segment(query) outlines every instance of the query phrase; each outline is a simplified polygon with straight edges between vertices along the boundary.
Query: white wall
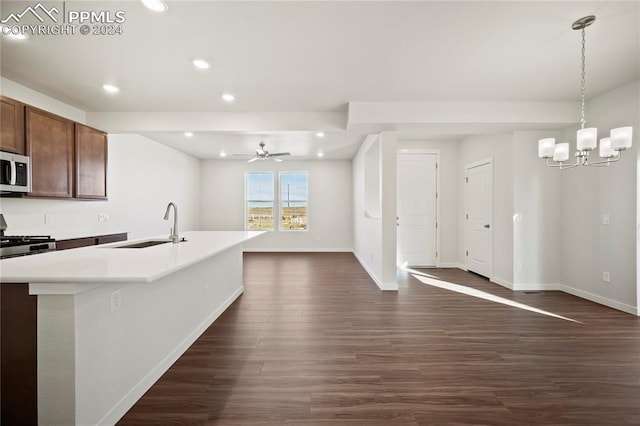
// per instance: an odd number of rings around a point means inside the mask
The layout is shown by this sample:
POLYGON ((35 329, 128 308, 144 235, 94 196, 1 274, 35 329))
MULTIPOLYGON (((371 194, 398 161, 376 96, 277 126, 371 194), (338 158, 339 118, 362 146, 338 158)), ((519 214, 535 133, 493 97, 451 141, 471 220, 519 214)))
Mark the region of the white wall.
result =
POLYGON ((210 160, 202 162, 201 177, 201 214, 203 230, 245 230, 245 173, 249 171, 307 171, 309 176, 309 198, 308 231, 274 231, 260 238, 245 244, 245 248, 250 251, 353 251, 352 177, 351 161, 318 160, 312 161, 296 161, 286 160, 280 163, 268 161, 249 163, 245 161, 210 160))
POLYGON ((58 100, 42 94, 25 86, 21 85, 3 77, 0 77, 0 93, 5 96, 18 100, 26 104, 51 112, 74 121, 86 124, 86 112, 72 106, 59 101, 58 100))
POLYGON ((394 134, 382 133, 380 136, 381 160, 381 201, 382 205, 381 214, 382 236, 382 277, 383 289, 393 290, 397 290, 397 270, 396 266, 397 260, 397 202, 396 198, 397 188, 397 136, 394 134))
MULTIPOLYGON (((623 153, 623 159, 607 168, 579 168, 563 172, 562 180, 563 206, 562 232, 563 282, 569 292, 637 314, 638 304, 636 263, 637 227, 638 134, 640 130, 640 81, 636 81, 588 100, 586 115, 588 127, 598 127, 599 138, 607 137, 610 129, 623 126, 634 126, 633 148, 623 153), (602 271, 610 272, 611 283, 602 282, 602 271), (603 225, 601 219, 603 214, 609 214, 611 225, 603 225)), ((564 138, 575 149, 575 128, 564 131, 564 138)))
MULTIPOLYGON (((149 139, 135 134, 118 135, 110 134, 109 138, 108 201, 85 201, 0 198, 0 209, 8 224, 8 234, 19 235, 49 234, 61 239, 84 235, 95 235, 113 232, 129 232, 129 239, 168 234, 171 224, 163 220, 164 209, 169 201, 175 201, 179 208, 180 230, 198 230, 200 225, 200 161, 149 139), (108 222, 98 222, 98 213, 106 213, 110 216, 108 222)), ((77 120, 83 116, 75 109, 3 78, 3 94, 37 107, 77 120)))
POLYGON ((377 283, 380 287, 382 274, 382 235, 381 218, 377 218, 371 217, 365 214, 365 184, 366 152, 375 144, 379 144, 379 136, 369 136, 361 146, 358 152, 352 161, 353 167, 353 211, 354 233, 354 253, 362 265, 377 283))
POLYGON ((354 253, 360 262, 379 287, 384 290, 397 290, 396 269, 396 151, 397 140, 395 135, 386 134, 368 136, 361 146, 353 161, 353 193, 354 253), (377 148, 380 155, 380 171, 379 175, 381 204, 380 217, 370 217, 365 214, 365 174, 366 153, 374 144, 378 144, 377 148))
POLYGON ((459 258, 458 241, 458 215, 459 141, 455 140, 436 141, 426 140, 398 139, 397 150, 408 149, 421 149, 438 150, 440 159, 439 163, 440 191, 438 195, 438 200, 440 211, 440 219, 439 223, 440 239, 439 261, 441 267, 458 267, 464 265, 464 259, 459 258))
POLYGON ((556 288, 562 281, 562 272, 561 245, 559 241, 562 225, 562 190, 561 179, 564 173, 572 172, 548 168, 543 160, 538 158, 538 139, 555 137, 558 142, 563 139, 560 131, 518 131, 514 133, 513 169, 514 221, 514 290, 556 288))
POLYGON ((465 225, 465 194, 464 185, 465 165, 489 158, 493 159, 493 216, 492 220, 493 238, 493 251, 492 255, 493 263, 491 280, 511 288, 513 281, 513 150, 514 139, 512 135, 490 135, 488 136, 476 136, 464 138, 460 144, 460 162, 458 179, 459 185, 458 199, 459 211, 459 255, 461 259, 465 259, 465 225))

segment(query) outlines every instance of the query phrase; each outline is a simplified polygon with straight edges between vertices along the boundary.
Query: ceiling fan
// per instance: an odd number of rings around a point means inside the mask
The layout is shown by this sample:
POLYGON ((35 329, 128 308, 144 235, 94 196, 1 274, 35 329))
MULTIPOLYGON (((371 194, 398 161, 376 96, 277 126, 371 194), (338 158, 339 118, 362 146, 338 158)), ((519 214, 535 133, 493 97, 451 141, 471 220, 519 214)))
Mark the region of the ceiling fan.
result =
MULTIPOLYGON (((256 150, 255 157, 248 160, 248 162, 253 162, 259 160, 264 160, 273 159, 274 161, 281 162, 281 159, 275 157, 287 156, 292 155, 288 152, 270 153, 265 149, 265 144, 262 140, 256 150)), ((247 156, 251 154, 232 154, 235 156, 247 156)))

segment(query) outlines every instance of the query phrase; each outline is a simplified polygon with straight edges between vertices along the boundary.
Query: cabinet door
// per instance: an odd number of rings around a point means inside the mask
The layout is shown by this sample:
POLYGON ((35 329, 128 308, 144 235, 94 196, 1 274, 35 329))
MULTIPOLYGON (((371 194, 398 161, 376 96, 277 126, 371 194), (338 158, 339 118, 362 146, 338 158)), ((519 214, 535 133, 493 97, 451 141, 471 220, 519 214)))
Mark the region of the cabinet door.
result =
POLYGON ((127 239, 128 234, 126 233, 122 233, 120 234, 114 234, 99 236, 97 238, 97 243, 98 245, 122 241, 126 241, 127 239))
POLYGON ((62 117, 28 106, 26 106, 26 141, 27 153, 30 157, 32 178, 32 192, 28 195, 42 197, 70 198, 73 194, 73 169, 74 145, 73 122, 62 117))
POLYGON ((2 96, 0 98, 1 107, 0 114, 1 123, 0 126, 0 150, 7 151, 23 155, 25 154, 24 125, 24 104, 9 98, 2 96))
POLYGON ((107 135, 101 131, 76 123, 75 128, 76 178, 76 187, 75 197, 79 198, 102 199, 107 199, 107 135))
POLYGON ((87 237, 85 238, 81 238, 64 240, 60 240, 56 241, 56 251, 66 250, 76 248, 86 247, 89 246, 96 245, 97 241, 96 237, 87 237))

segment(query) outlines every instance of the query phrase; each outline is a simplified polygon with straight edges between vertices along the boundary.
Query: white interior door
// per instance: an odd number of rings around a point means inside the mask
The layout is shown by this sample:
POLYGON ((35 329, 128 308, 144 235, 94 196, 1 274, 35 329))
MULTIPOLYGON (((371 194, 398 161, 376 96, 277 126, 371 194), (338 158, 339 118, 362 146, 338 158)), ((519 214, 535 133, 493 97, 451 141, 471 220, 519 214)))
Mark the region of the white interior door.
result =
POLYGON ((489 278, 491 277, 492 253, 492 166, 492 162, 488 161, 469 165, 466 168, 466 206, 467 240, 466 265, 467 269, 489 278))
POLYGON ((397 159, 397 264, 418 267, 437 266, 437 154, 409 153, 399 153, 397 159))

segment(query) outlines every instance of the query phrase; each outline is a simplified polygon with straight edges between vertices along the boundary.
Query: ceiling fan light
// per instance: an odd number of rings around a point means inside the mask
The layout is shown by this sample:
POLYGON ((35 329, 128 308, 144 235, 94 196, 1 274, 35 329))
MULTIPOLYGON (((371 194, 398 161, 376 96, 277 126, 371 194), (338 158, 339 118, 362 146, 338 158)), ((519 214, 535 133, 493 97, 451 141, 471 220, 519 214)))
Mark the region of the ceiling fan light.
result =
POLYGON ((611 148, 616 151, 621 151, 630 148, 632 145, 632 127, 621 127, 610 130, 610 134, 611 144, 611 148))
POLYGON ((538 145, 538 154, 539 158, 551 158, 554 154, 555 138, 547 138, 539 140, 538 145))
POLYGON ((553 159, 554 161, 561 162, 567 161, 569 157, 569 144, 567 143, 559 143, 561 144, 556 144, 554 148, 553 159))
POLYGON ((584 128, 577 131, 577 151, 591 151, 597 147, 597 128, 584 128))

